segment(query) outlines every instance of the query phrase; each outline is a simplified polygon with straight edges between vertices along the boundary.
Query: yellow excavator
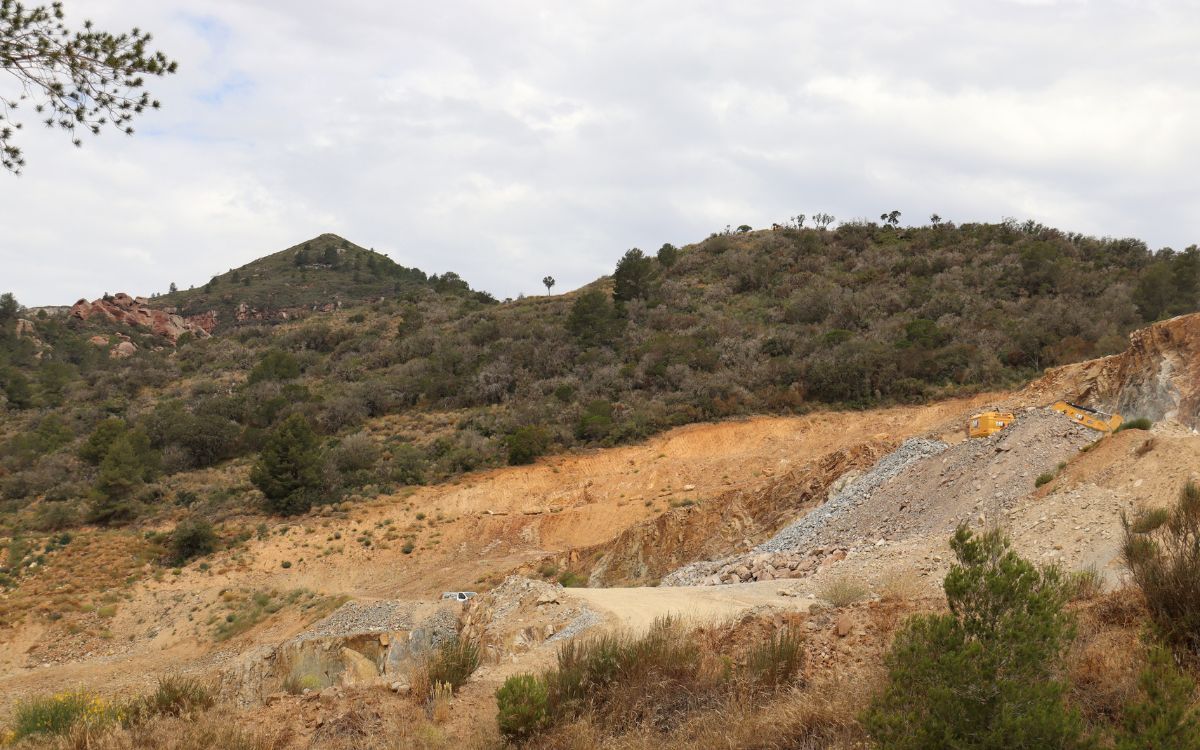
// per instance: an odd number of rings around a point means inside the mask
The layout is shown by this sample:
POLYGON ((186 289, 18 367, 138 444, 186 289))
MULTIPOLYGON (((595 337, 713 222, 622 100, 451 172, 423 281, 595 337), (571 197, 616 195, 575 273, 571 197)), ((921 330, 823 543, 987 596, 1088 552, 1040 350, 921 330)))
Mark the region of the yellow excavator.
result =
POLYGON ((986 437, 1002 430, 1016 421, 1012 412, 987 411, 972 415, 968 424, 968 434, 969 438, 986 437))
POLYGON ((1124 422, 1120 414, 1110 414, 1076 404, 1064 401, 1059 401, 1051 406, 1051 409, 1062 413, 1074 422, 1098 431, 1109 433, 1113 432, 1124 422))

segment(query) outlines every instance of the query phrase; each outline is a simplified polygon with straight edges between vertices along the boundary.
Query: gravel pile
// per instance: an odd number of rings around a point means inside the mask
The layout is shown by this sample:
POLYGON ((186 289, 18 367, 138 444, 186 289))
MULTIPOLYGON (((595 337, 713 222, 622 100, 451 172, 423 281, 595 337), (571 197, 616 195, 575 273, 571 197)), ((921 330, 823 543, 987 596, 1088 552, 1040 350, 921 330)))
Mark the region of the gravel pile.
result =
POLYGON ((602 623, 602 617, 592 610, 585 608, 571 622, 550 637, 546 642, 554 642, 573 638, 589 628, 602 623))
POLYGON ((977 524, 1004 517, 1035 493, 1039 476, 1051 477, 1081 449, 1098 439, 1101 434, 1080 426, 1050 409, 1032 408, 1020 410, 1013 425, 991 437, 965 440, 950 446, 937 440, 911 439, 838 491, 832 491, 826 502, 752 550, 717 562, 698 562, 680 569, 663 578, 662 585, 710 585, 779 578, 794 578, 814 574, 831 564, 828 559, 814 560, 817 551, 842 550, 850 556, 903 540, 930 535, 948 537, 960 523, 977 524))
POLYGON ((914 438, 904 442, 897 450, 883 458, 868 471, 810 513, 780 531, 771 539, 754 548, 750 554, 770 553, 799 550, 814 543, 816 536, 827 524, 869 501, 873 492, 885 483, 894 478, 915 461, 940 454, 949 447, 944 442, 920 438, 914 438))
POLYGON ((314 624, 309 630, 304 633, 304 637, 324 637, 350 635, 361 633, 378 633, 413 629, 413 604, 409 601, 386 601, 367 602, 351 601, 343 605, 328 616, 314 624))
MULTIPOLYGON (((874 490, 895 477, 915 461, 942 453, 948 447, 944 442, 920 438, 913 438, 905 442, 895 451, 882 458, 867 472, 855 478, 816 509, 779 532, 771 539, 759 545, 747 553, 715 561, 701 561, 687 565, 665 576, 659 584, 665 586, 684 586, 734 582, 721 579, 724 573, 744 566, 750 571, 762 566, 757 564, 773 553, 797 552, 813 542, 815 536, 833 519, 845 515, 852 509, 866 502, 874 490)), ((741 576, 741 580, 757 579, 753 576, 741 576)))

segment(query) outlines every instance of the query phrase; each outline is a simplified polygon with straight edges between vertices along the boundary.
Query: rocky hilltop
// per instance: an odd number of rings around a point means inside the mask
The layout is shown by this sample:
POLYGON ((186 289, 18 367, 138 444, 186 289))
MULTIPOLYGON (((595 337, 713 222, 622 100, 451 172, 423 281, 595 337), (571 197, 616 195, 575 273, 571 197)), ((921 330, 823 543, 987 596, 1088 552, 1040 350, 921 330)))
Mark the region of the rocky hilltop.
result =
POLYGON ((123 292, 89 302, 83 298, 72 306, 69 313, 70 317, 85 321, 96 318, 130 326, 144 328, 175 343, 186 332, 203 339, 210 335, 212 327, 206 327, 204 318, 184 318, 179 315, 160 309, 151 308, 145 298, 134 298, 123 292))

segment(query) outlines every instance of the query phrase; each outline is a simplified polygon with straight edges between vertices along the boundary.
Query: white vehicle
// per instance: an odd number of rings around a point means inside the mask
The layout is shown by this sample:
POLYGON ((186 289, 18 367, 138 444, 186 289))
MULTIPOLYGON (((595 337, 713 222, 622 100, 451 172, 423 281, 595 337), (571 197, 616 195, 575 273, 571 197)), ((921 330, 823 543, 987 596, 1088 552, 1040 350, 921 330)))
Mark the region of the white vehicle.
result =
POLYGON ((441 599, 446 600, 454 600, 460 602, 464 602, 476 596, 476 592, 465 592, 462 591, 458 592, 443 592, 441 599))

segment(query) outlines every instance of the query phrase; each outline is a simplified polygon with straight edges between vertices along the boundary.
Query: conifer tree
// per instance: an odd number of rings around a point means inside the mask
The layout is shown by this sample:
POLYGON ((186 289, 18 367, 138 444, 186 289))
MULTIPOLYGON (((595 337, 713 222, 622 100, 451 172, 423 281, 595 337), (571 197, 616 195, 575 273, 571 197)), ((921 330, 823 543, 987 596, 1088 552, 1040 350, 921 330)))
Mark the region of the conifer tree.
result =
POLYGON ((318 439, 307 419, 299 414, 293 414, 268 435, 259 457, 252 469, 250 479, 265 496, 267 509, 272 512, 287 515, 305 512, 312 505, 314 492, 321 486, 322 472, 318 439))
POLYGON ((146 76, 163 76, 176 73, 177 63, 149 47, 152 35, 137 28, 119 35, 95 29, 91 21, 85 21, 79 31, 67 27, 62 3, 54 2, 48 6, 28 6, 12 0, 0 0, 0 69, 17 81, 10 94, 0 90, 0 167, 18 174, 26 163, 21 150, 14 142, 15 133, 25 124, 13 116, 27 102, 42 125, 66 131, 76 146, 81 146, 80 130, 97 135, 108 127, 129 135, 133 133, 132 121, 148 109, 158 109, 159 103, 145 90, 146 76))

